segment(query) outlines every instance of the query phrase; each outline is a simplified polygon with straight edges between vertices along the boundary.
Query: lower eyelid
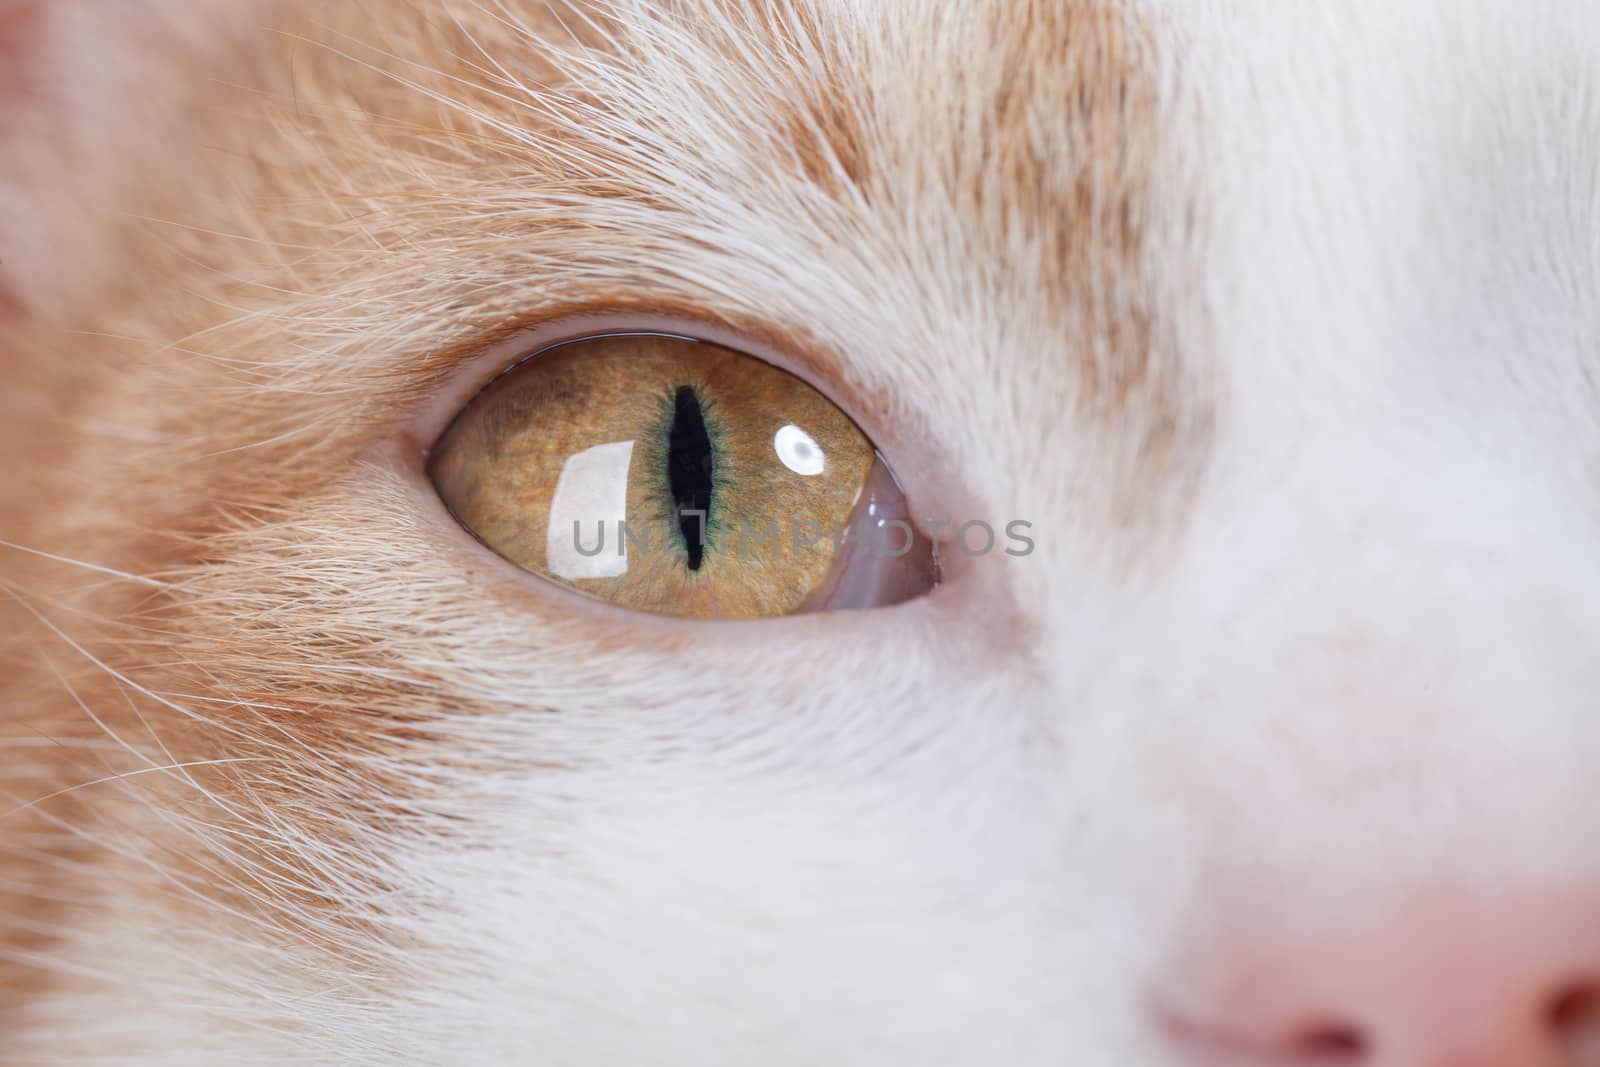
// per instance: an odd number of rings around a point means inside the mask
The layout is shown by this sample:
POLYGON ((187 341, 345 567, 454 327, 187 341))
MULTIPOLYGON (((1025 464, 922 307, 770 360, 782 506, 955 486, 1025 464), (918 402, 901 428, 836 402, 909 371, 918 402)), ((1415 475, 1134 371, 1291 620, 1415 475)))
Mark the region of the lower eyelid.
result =
POLYGON ((966 597, 941 585, 928 594, 876 612, 801 613, 762 620, 757 627, 738 620, 679 618, 630 610, 552 582, 529 582, 527 573, 474 538, 459 536, 460 528, 423 471, 393 447, 369 460, 374 478, 411 512, 429 518, 421 538, 442 568, 462 577, 466 585, 463 595, 483 595, 474 616, 526 619, 531 632, 573 648, 611 648, 625 641, 630 650, 665 656, 764 656, 775 644, 786 648, 803 641, 811 648, 889 641, 907 652, 919 640, 936 641, 937 628, 970 621, 956 599, 966 597))

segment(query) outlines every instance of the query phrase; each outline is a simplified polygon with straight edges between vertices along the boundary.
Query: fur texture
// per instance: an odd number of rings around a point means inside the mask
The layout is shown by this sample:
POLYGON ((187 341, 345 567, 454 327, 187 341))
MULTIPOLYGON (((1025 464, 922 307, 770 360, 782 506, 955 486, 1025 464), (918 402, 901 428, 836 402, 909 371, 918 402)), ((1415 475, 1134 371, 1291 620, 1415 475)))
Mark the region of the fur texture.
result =
MULTIPOLYGON (((1423 916, 1473 930, 1564 921, 1576 946, 1600 929, 1600 719, 1600 301, 1600 14, 1567 1, 1411 0, 1379 7, 1308 0, 629 0, 554 6, 527 0, 51 1, 0 16, 0 54, 25 58, 0 85, 0 368, 0 591, 0 1063, 17 1064, 881 1065, 1163 1067, 1204 1061, 1155 1005, 1217 1017, 1274 950, 1338 969, 1347 945, 1399 928, 1395 958, 1427 957, 1423 916), (521 352, 587 323, 680 326, 738 340, 819 384, 879 443, 920 516, 1033 522, 1035 555, 952 560, 933 595, 889 610, 725 626, 631 616, 565 594, 492 558, 452 523, 421 474, 421 454, 466 396, 521 352)), ((1600 945, 1561 963, 1555 984, 1600 976, 1600 945)), ((1347 1061, 1431 1067, 1422 1052, 1347 1061)), ((1486 1067, 1569 1062, 1507 1052, 1486 1067)))

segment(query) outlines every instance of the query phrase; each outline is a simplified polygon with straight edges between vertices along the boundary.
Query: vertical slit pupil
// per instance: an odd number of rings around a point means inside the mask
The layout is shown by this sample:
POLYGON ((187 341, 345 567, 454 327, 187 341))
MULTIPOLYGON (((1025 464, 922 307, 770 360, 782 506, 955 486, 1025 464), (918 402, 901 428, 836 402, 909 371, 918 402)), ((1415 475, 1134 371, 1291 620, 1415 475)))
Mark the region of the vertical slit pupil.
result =
POLYGON ((669 431, 667 456, 669 483, 675 506, 675 513, 687 551, 689 570, 700 570, 704 556, 703 532, 712 497, 714 464, 712 447, 697 392, 689 386, 682 386, 676 391, 673 421, 669 431), (700 513, 691 516, 689 510, 700 513))

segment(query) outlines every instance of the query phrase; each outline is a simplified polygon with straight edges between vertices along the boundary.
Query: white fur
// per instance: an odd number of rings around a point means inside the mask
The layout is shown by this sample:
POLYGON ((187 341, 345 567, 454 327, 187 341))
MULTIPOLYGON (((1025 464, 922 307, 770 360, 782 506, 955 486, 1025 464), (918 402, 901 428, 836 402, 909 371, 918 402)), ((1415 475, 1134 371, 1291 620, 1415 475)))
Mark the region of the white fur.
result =
MULTIPOLYGON (((504 167, 464 194, 454 223, 401 247, 412 218, 399 210, 360 221, 392 255, 328 290, 286 294, 282 329, 302 351, 251 380, 265 389, 342 384, 394 405, 429 351, 472 333, 470 312, 422 326, 403 294, 419 269, 458 279, 438 301, 536 302, 549 285, 639 272, 652 287, 802 330, 848 357, 847 379, 893 400, 866 420, 921 502, 1036 529, 1033 557, 972 562, 929 598, 880 612, 681 629, 685 646, 666 651, 656 622, 602 650, 531 582, 489 562, 380 440, 331 492, 236 534, 227 568, 276 567, 337 585, 306 631, 383 630, 403 681, 437 696, 437 716, 398 752, 353 768, 281 759, 352 842, 294 841, 295 818, 262 798, 238 823, 283 838, 300 867, 271 876, 311 884, 370 925, 355 931, 255 887, 263 917, 194 910, 182 880, 130 843, 128 866, 53 965, 92 978, 37 1006, 18 1064, 330 1064, 1165 1067, 1186 1062, 1149 1018, 1151 990, 1205 987, 1179 960, 1188 943, 1293 921, 1321 930, 1424 888, 1486 894, 1539 883, 1600 898, 1600 719, 1600 299, 1599 10, 1575 2, 1139 0, 1129 8, 1151 32, 1161 131, 1147 218, 1148 291, 1101 298, 1149 302, 1171 330, 1177 418, 1206 427, 1169 477, 1149 482, 1153 533, 1111 519, 1142 438, 1133 425, 1080 420, 1082 354, 1017 233, 980 232, 933 174, 905 176, 899 199, 843 199, 768 167, 743 69, 637 3, 621 4, 625 59, 594 53, 579 80, 624 107, 578 145, 626 137, 630 164, 649 164, 659 206, 525 199, 504 167), (564 211, 595 223, 589 246, 457 242, 471 226, 537 227, 564 211), (367 786, 396 773, 415 785, 381 822, 345 813, 367 786), (389 313, 407 315, 405 332, 373 333, 389 313)), ((915 161, 935 71, 977 41, 985 14, 918 0, 811 2, 884 117, 872 155, 915 161), (932 43, 944 17, 957 43, 932 43)), ((751 40, 749 61, 779 82, 807 61, 751 40)), ((235 847, 218 829, 165 828, 203 854, 235 847)), ((563 142, 493 119, 532 156, 563 142)), ((351 42, 351 60, 411 77, 367 42, 351 42)), ((519 57, 501 44, 487 58, 515 79, 519 57)), ((331 680, 336 662, 294 667, 331 680)), ((281 313, 255 295, 247 317, 281 313)), ((238 582, 215 586, 241 612, 238 582)))

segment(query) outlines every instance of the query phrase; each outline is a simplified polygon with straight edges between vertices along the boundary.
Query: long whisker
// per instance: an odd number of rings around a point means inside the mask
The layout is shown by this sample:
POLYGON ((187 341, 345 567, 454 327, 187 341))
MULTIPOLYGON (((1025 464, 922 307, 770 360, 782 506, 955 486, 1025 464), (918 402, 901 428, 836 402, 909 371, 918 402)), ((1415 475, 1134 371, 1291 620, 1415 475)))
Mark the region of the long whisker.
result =
POLYGON ((72 558, 0 539, 0 546, 31 555, 74 566, 87 570, 162 589, 176 589, 171 583, 148 577, 131 573, 106 566, 72 558))
POLYGON ((60 789, 13 808, 0 814, 0 819, 7 818, 36 807, 53 799, 84 789, 153 773, 185 770, 196 767, 263 761, 266 757, 233 757, 146 767, 99 778, 60 789))

